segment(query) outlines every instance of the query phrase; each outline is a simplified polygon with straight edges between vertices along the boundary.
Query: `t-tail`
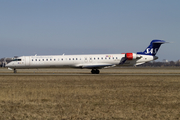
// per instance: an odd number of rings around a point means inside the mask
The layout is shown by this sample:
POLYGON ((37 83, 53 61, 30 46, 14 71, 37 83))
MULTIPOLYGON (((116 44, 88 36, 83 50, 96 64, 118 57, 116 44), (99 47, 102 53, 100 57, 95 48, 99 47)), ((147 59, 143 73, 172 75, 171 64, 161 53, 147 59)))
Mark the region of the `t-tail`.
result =
POLYGON ((152 40, 150 44, 145 50, 144 52, 137 52, 137 54, 148 55, 150 55, 155 56, 157 53, 161 45, 162 44, 167 43, 163 40, 152 40))

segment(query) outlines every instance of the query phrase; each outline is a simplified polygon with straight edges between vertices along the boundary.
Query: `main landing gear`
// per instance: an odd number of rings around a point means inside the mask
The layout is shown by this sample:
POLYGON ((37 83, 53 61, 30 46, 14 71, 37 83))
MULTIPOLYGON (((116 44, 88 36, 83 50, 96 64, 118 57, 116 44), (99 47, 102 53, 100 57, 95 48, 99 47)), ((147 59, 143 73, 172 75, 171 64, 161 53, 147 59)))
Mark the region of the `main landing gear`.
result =
POLYGON ((92 69, 91 72, 93 74, 99 74, 101 72, 97 69, 92 69))

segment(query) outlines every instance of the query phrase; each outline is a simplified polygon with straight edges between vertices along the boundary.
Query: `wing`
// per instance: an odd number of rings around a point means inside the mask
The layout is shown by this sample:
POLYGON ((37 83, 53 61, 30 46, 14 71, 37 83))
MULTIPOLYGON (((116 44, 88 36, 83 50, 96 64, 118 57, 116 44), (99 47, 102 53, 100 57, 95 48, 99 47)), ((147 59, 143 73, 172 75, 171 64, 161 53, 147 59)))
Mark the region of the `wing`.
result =
POLYGON ((93 69, 99 69, 111 67, 117 66, 113 64, 99 63, 92 63, 90 64, 79 64, 74 67, 82 68, 93 69))
POLYGON ((123 57, 120 62, 119 65, 123 65, 128 59, 125 57, 123 57))

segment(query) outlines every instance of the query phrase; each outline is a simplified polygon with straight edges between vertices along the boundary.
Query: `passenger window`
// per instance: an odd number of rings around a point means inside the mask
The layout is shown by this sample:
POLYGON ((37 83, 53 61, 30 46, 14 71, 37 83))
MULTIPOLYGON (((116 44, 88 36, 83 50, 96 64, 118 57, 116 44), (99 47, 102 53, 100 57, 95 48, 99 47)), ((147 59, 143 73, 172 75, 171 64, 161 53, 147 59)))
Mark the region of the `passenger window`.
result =
POLYGON ((37 62, 37 59, 36 60, 37 62))
POLYGON ((48 59, 45 60, 48 61, 48 59))
POLYGON ((75 59, 78 60, 78 58, 75 59))
POLYGON ((61 60, 63 61, 63 57, 61 60))
POLYGON ((40 59, 39 60, 40 62, 40 59))
POLYGON ((33 59, 32 60, 33 62, 33 59))

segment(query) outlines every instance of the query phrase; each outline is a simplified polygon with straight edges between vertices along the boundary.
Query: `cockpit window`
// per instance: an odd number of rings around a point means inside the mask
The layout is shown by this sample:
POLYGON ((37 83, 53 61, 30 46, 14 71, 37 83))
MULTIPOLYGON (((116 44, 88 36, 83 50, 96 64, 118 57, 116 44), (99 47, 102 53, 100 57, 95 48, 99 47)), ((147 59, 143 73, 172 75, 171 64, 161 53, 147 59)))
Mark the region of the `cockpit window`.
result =
POLYGON ((15 59, 12 61, 21 61, 21 59, 15 59))

